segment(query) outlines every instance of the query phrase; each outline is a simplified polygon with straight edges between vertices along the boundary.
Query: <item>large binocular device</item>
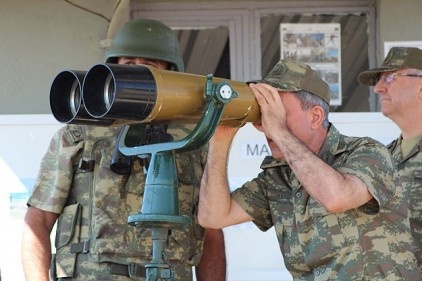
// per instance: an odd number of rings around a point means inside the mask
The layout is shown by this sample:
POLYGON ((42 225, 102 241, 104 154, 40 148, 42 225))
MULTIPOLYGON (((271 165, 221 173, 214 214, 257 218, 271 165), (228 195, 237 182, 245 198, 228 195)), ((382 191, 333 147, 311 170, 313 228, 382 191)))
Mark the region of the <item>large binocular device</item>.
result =
MULTIPOLYGON (((53 80, 50 92, 50 105, 52 113, 59 122, 103 126, 109 126, 140 123, 196 123, 204 113, 206 84, 211 76, 205 76, 158 69, 152 66, 139 65, 98 64, 86 71, 66 70, 60 72, 53 80)), ((239 126, 247 122, 257 122, 260 118, 260 110, 253 93, 247 83, 215 77, 211 77, 213 83, 226 83, 237 96, 225 105, 220 122, 230 125, 239 126)))

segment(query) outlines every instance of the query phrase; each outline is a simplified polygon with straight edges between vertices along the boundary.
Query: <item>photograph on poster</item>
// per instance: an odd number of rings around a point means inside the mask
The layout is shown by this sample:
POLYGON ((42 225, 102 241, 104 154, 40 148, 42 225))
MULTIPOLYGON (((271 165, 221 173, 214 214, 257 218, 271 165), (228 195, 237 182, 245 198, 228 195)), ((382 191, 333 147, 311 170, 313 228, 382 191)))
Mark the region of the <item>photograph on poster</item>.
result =
POLYGON ((289 59, 303 62, 308 64, 329 84, 332 95, 330 105, 342 105, 341 84, 341 49, 340 24, 335 23, 323 24, 280 24, 281 52, 281 59, 289 59))

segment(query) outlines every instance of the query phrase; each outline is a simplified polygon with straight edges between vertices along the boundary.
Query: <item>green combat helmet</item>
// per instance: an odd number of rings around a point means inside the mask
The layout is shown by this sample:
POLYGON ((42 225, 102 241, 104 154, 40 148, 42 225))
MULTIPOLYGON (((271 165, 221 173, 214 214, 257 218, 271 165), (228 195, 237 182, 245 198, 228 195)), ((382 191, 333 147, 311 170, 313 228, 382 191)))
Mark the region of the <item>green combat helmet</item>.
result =
POLYGON ((127 22, 119 29, 111 45, 106 54, 106 63, 115 63, 117 57, 140 57, 148 59, 164 60, 172 64, 172 70, 183 72, 184 68, 183 60, 181 56, 180 46, 175 34, 169 27, 158 21, 150 19, 136 19, 127 22))

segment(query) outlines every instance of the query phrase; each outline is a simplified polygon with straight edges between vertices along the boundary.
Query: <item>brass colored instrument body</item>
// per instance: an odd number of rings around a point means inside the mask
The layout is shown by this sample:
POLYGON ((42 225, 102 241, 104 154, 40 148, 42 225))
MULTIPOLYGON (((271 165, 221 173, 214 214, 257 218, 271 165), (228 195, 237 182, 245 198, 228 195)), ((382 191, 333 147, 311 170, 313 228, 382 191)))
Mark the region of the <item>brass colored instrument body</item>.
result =
MULTIPOLYGON (((207 77, 199 75, 157 69, 151 66, 137 65, 97 64, 86 72, 81 86, 81 72, 71 71, 64 71, 58 74, 52 84, 50 95, 50 103, 53 114, 58 121, 65 123, 85 123, 103 126, 112 126, 137 123, 168 123, 172 122, 187 123, 196 123, 201 117, 206 103, 204 94, 207 77)), ((259 107, 252 92, 246 83, 214 77, 213 83, 227 82, 237 94, 236 98, 225 107, 221 121, 238 126, 248 122, 258 122, 260 117, 259 107)))

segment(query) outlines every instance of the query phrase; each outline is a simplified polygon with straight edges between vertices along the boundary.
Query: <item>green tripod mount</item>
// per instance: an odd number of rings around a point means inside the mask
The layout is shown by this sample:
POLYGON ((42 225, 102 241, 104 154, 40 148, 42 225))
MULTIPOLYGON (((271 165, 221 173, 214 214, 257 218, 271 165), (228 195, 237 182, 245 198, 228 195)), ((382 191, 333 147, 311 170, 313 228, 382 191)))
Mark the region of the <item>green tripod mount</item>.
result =
POLYGON ((139 212, 128 217, 128 224, 137 227, 151 229, 152 241, 152 261, 145 265, 147 281, 167 280, 174 281, 174 274, 166 259, 166 246, 169 230, 186 227, 192 223, 189 217, 180 215, 178 193, 178 181, 175 160, 175 153, 196 150, 203 146, 209 141, 220 121, 225 105, 238 95, 227 82, 213 83, 212 76, 208 74, 205 85, 204 96, 206 104, 202 115, 195 127, 187 136, 180 140, 129 147, 125 143, 125 138, 130 126, 125 127, 118 144, 120 152, 127 156, 136 156, 142 158, 149 157, 150 163, 147 172, 143 202, 139 212))

